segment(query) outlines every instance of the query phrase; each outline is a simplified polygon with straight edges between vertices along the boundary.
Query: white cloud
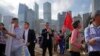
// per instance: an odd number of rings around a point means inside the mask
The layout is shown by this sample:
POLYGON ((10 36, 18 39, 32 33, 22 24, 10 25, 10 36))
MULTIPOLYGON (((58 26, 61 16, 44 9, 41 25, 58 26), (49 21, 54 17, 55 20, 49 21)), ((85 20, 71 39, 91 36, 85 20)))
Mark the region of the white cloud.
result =
POLYGON ((39 5, 39 11, 40 15, 39 13, 40 17, 38 18, 43 18, 43 3, 48 1, 52 3, 52 19, 57 19, 57 16, 58 12, 67 11, 73 4, 73 0, 0 0, 0 5, 4 6, 5 10, 7 8, 9 12, 13 13, 17 15, 18 9, 19 2, 20 3, 22 3, 27 5, 28 7, 33 9, 34 3, 35 2, 37 2, 39 5))
POLYGON ((90 8, 89 12, 92 12, 92 3, 90 4, 90 8))
POLYGON ((52 17, 53 19, 57 19, 57 14, 60 12, 69 10, 69 8, 73 5, 73 1, 71 0, 55 0, 53 4, 52 5, 52 17))
POLYGON ((1 0, 0 3, 0 14, 5 15, 12 15, 11 11, 15 10, 13 9, 15 8, 4 0, 1 0))
POLYGON ((34 2, 36 1, 32 0, 0 0, 0 5, 3 6, 3 9, 8 9, 9 13, 12 13, 17 15, 18 13, 18 9, 19 3, 21 3, 26 4, 29 8, 33 8, 34 2))

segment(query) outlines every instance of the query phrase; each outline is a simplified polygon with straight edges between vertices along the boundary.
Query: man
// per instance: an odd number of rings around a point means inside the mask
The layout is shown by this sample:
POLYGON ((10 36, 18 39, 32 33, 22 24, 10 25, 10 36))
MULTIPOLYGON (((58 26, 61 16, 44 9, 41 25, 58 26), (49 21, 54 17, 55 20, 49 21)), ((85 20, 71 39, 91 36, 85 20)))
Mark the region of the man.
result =
POLYGON ((28 50, 29 50, 31 56, 35 56, 35 50, 34 52, 35 46, 35 42, 36 38, 35 33, 33 29, 29 29, 29 25, 30 26, 28 22, 25 22, 24 25, 24 30, 23 39, 25 40, 25 44, 28 46, 28 50))
POLYGON ((5 56, 5 52, 6 42, 6 37, 5 33, 6 29, 4 29, 4 24, 2 23, 0 23, 0 56, 5 56))
POLYGON ((13 18, 12 21, 12 23, 11 23, 13 27, 12 26, 12 30, 11 28, 12 32, 7 32, 5 33, 12 37, 11 50, 11 51, 10 54, 11 52, 10 56, 22 56, 22 51, 23 47, 22 49, 23 44, 23 40, 22 42, 23 39, 22 37, 22 33, 23 31, 19 28, 18 19, 17 18, 13 18))
POLYGON ((91 25, 86 28, 84 33, 85 35, 85 40, 88 46, 89 56, 100 56, 100 11, 96 11, 92 19, 93 19, 93 21, 91 25))
POLYGON ((47 47, 49 51, 49 56, 52 56, 52 40, 53 34, 49 26, 49 23, 46 23, 45 27, 42 31, 42 43, 41 41, 42 45, 41 43, 43 50, 42 56, 45 56, 46 51, 47 47))

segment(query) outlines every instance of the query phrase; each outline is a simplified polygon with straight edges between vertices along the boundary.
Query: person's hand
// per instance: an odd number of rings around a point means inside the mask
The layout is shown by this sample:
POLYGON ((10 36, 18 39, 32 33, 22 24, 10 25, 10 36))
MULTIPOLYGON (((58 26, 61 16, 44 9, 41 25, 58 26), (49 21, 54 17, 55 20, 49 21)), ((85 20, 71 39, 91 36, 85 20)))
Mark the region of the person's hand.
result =
POLYGON ((49 29, 46 30, 50 33, 51 33, 51 30, 49 29))
POLYGON ((50 32, 50 29, 47 29, 48 32, 50 32))
POLYGON ((92 39, 89 40, 89 44, 91 45, 95 45, 96 41, 93 37, 92 39))
POLYGON ((83 51, 85 50, 85 45, 82 44, 80 49, 83 51))
POLYGON ((9 34, 9 32, 5 30, 4 31, 5 34, 9 34))

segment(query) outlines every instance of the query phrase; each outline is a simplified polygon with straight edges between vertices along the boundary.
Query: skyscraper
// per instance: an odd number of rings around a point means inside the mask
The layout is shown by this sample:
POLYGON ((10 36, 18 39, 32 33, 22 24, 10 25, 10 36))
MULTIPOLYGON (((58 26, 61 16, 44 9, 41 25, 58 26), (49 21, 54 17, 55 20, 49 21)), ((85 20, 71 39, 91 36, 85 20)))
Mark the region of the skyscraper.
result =
POLYGON ((80 14, 78 14, 78 15, 73 17, 74 22, 75 21, 78 20, 82 23, 83 23, 82 20, 82 18, 80 14))
POLYGON ((2 15, 0 13, 0 22, 2 22, 2 15))
POLYGON ((58 18, 59 26, 59 30, 62 28, 64 21, 66 14, 66 12, 61 12, 63 13, 58 13, 58 18))
POLYGON ((46 1, 43 5, 43 13, 44 17, 43 15, 45 22, 49 22, 51 25, 51 3, 47 2, 46 1))
POLYGON ((39 19, 39 6, 36 2, 35 5, 35 19, 39 19))
POLYGON ((32 9, 28 9, 27 12, 27 14, 26 21, 30 23, 30 28, 33 29, 34 29, 35 26, 34 26, 35 14, 33 10, 32 9))
POLYGON ((59 30, 59 26, 58 22, 59 24, 58 20, 52 20, 52 30, 53 28, 56 32, 57 31, 59 30))
POLYGON ((13 17, 14 16, 3 16, 3 22, 5 26, 5 27, 8 31, 10 28, 11 21, 13 17))
MULTIPOLYGON (((83 19, 79 13, 78 15, 73 17, 73 21, 77 21, 78 20, 82 23, 82 27, 83 25, 83 19)), ((83 29, 83 27, 81 28, 83 29)))
POLYGON ((23 24, 26 20, 28 7, 24 4, 19 4, 18 15, 20 26, 24 25, 23 24))
POLYGON ((90 17, 90 13, 87 13, 83 14, 83 28, 86 28, 88 25, 91 18, 90 17))
POLYGON ((99 7, 100 3, 100 0, 92 0, 92 15, 93 15, 95 11, 100 10, 100 5, 99 7))
POLYGON ((33 28, 37 31, 35 32, 40 32, 40 28, 39 19, 39 6, 36 2, 35 4, 35 12, 34 25, 35 27, 33 28))

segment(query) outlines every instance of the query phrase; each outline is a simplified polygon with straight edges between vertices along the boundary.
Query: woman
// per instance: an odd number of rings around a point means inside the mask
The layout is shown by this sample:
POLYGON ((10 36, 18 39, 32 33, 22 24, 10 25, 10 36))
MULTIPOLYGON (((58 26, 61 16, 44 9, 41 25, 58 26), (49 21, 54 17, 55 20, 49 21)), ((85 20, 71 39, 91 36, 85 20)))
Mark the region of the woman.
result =
POLYGON ((57 53, 58 53, 57 50, 58 52, 57 48, 58 50, 58 45, 60 41, 60 39, 59 34, 55 33, 54 36, 54 52, 57 53))
POLYGON ((60 40, 59 44, 60 48, 60 56, 64 56, 65 46, 65 39, 64 34, 60 29, 60 40))
POLYGON ((72 56, 80 56, 80 52, 82 48, 82 42, 81 44, 82 40, 82 39, 80 35, 81 24, 79 20, 75 21, 73 24, 74 30, 72 32, 71 37, 69 41, 70 42, 69 47, 71 55, 72 56))
POLYGON ((6 42, 6 37, 5 33, 6 29, 4 28, 4 24, 2 23, 0 23, 0 56, 5 56, 5 52, 6 42))

